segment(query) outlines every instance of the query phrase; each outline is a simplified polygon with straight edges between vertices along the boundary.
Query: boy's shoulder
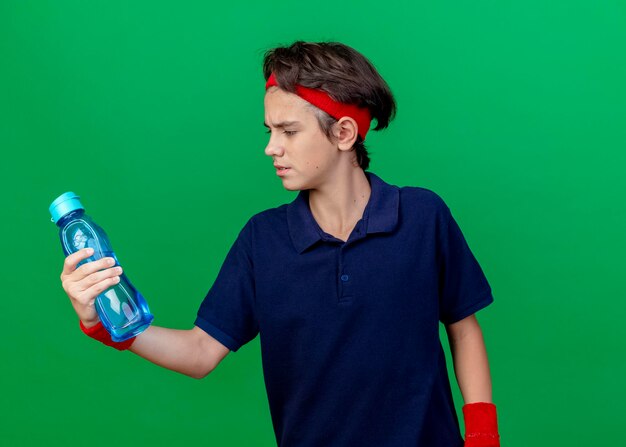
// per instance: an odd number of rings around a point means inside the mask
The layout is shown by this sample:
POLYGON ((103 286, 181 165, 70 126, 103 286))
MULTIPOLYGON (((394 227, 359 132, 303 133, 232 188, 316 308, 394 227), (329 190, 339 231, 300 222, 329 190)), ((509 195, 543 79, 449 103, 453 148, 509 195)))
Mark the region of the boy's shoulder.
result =
POLYGON ((252 215, 248 221, 250 224, 275 225, 281 221, 286 221, 287 209, 290 203, 286 203, 278 206, 266 209, 258 212, 252 215))
POLYGON ((398 187, 400 192, 400 204, 402 208, 414 209, 418 209, 423 212, 444 213, 448 211, 448 207, 441 195, 431 189, 420 186, 401 186, 403 187, 398 187))

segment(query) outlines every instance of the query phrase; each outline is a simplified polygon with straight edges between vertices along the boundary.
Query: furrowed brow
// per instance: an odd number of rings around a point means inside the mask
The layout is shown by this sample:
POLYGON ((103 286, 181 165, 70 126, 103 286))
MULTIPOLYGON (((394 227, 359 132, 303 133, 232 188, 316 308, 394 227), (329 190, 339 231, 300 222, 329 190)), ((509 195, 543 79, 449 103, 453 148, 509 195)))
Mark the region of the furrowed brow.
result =
MULTIPOLYGON (((284 121, 282 122, 277 123, 272 127, 281 128, 282 128, 290 126, 297 124, 299 124, 299 121, 284 121)), ((264 126, 268 128, 271 127, 266 123, 264 121, 264 126)))

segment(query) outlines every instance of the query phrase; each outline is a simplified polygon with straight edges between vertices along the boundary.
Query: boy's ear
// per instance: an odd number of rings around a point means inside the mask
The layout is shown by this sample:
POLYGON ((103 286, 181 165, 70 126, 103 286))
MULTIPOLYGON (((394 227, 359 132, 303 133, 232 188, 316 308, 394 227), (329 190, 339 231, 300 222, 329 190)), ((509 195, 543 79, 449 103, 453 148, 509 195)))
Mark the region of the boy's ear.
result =
POLYGON ((351 150, 355 143, 358 136, 358 126, 355 120, 349 117, 342 117, 335 123, 333 131, 337 141, 338 149, 347 151, 351 150))

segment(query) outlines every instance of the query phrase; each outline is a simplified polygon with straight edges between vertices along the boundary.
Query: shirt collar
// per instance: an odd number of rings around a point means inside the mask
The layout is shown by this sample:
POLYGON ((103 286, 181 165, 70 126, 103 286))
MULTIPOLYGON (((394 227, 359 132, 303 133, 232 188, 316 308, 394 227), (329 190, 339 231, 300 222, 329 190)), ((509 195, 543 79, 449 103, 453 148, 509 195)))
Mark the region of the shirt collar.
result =
MULTIPOLYGON (((364 172, 371 186, 371 194, 363 214, 363 226, 366 234, 372 233, 389 232, 394 230, 398 222, 399 206, 399 187, 388 184, 376 175, 370 172, 364 172)), ((316 242, 322 239, 321 230, 310 210, 308 202, 308 190, 301 190, 295 200, 290 203, 287 208, 287 217, 290 236, 297 251, 301 253, 316 242)))

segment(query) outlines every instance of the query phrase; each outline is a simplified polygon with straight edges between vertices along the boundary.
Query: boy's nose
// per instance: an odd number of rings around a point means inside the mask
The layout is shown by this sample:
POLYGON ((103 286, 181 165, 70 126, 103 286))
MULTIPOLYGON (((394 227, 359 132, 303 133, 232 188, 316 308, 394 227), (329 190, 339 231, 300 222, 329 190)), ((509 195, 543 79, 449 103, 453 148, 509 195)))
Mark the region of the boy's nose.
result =
POLYGON ((280 145, 275 144, 270 138, 270 141, 266 147, 265 150, 265 154, 268 156, 281 156, 283 152, 283 150, 280 145))

